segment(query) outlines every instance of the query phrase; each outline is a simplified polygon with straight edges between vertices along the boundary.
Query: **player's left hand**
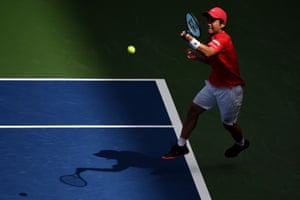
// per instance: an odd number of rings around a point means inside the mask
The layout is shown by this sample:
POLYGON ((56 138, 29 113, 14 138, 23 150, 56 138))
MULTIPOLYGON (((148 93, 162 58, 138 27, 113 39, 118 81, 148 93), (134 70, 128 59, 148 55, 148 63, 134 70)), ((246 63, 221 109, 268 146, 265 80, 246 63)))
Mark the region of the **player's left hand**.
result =
POLYGON ((180 35, 182 38, 189 42, 193 39, 193 36, 191 34, 184 30, 184 31, 181 32, 180 35))
POLYGON ((198 58, 198 57, 194 50, 192 49, 187 49, 186 54, 187 58, 193 60, 198 58))

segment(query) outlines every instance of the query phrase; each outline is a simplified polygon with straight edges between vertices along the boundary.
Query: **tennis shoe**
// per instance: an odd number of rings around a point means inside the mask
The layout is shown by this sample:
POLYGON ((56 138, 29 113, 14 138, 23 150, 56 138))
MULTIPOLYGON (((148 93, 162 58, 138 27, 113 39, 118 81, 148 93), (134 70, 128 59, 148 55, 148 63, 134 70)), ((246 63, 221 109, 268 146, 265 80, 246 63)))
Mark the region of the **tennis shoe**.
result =
POLYGON ((165 160, 169 160, 174 159, 180 156, 182 156, 189 153, 189 150, 187 146, 185 144, 184 146, 180 146, 177 144, 173 146, 167 154, 162 156, 162 159, 165 160))
POLYGON ((234 145, 227 149, 226 149, 224 153, 225 157, 230 158, 238 156, 240 152, 248 148, 250 144, 249 140, 245 139, 244 145, 243 146, 237 145, 239 144, 234 144, 234 145))

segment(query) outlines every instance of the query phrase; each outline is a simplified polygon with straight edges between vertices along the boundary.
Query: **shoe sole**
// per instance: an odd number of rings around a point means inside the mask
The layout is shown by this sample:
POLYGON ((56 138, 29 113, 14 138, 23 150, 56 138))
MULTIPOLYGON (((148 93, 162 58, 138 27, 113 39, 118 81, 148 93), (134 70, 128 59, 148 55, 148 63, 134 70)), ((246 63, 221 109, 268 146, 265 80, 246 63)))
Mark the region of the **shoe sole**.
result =
POLYGON ((178 157, 184 156, 185 155, 189 153, 188 151, 187 153, 176 156, 162 156, 161 159, 164 160, 172 160, 178 157))

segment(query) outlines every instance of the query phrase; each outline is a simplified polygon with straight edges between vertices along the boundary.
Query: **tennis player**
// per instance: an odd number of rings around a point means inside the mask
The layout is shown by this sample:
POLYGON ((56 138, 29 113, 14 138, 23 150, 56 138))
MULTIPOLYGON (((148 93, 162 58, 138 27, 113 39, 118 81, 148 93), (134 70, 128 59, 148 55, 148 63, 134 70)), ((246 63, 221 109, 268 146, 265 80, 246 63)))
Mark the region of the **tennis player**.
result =
POLYGON ((181 37, 187 41, 193 49, 188 49, 186 53, 187 58, 193 60, 198 60, 210 65, 212 70, 210 75, 205 82, 205 85, 194 98, 192 103, 188 111, 186 118, 183 123, 183 127, 179 138, 177 144, 174 145, 167 154, 162 156, 162 159, 169 160, 189 153, 189 150, 186 145, 186 142, 195 127, 200 114, 216 106, 218 106, 224 128, 230 132, 235 142, 232 146, 226 149, 224 153, 225 157, 235 157, 239 155, 239 153, 249 147, 249 140, 245 139, 243 135, 242 130, 237 121, 243 98, 243 86, 245 85, 245 81, 241 78, 239 66, 236 53, 230 35, 223 29, 226 27, 227 19, 227 14, 221 7, 215 7, 202 14, 207 18, 208 28, 208 32, 210 36, 210 41, 206 44, 199 41, 190 34, 185 31, 181 32, 181 37))

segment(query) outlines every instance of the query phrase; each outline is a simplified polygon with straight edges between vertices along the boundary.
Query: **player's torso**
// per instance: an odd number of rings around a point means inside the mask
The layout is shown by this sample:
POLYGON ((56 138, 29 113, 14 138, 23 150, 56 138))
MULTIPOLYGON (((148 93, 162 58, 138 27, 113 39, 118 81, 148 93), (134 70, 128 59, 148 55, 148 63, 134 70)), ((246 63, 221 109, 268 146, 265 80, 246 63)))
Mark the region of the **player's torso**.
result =
POLYGON ((221 87, 232 87, 235 85, 244 85, 244 82, 240 76, 240 71, 237 57, 231 37, 225 32, 223 32, 213 36, 208 44, 210 46, 214 48, 218 53, 208 58, 210 64, 212 69, 212 72, 209 78, 211 84, 221 87))

